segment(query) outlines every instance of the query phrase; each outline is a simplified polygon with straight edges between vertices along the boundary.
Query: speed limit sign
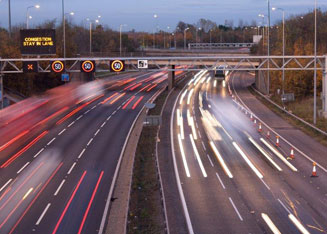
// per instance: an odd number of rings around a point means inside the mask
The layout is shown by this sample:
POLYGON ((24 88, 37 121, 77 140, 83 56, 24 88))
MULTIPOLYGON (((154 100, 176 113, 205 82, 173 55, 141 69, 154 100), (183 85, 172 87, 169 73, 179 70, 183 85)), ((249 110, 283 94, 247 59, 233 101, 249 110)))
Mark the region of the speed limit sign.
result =
POLYGON ((54 72, 59 73, 63 71, 64 71, 65 67, 64 68, 64 63, 62 61, 56 60, 58 61, 53 61, 51 64, 51 71, 54 72))
POLYGON ((85 60, 87 61, 81 61, 81 71, 88 73, 95 72, 95 62, 90 60, 85 60))
POLYGON ((121 60, 112 60, 114 61, 110 61, 110 70, 114 72, 120 72, 125 70, 125 61, 121 60))

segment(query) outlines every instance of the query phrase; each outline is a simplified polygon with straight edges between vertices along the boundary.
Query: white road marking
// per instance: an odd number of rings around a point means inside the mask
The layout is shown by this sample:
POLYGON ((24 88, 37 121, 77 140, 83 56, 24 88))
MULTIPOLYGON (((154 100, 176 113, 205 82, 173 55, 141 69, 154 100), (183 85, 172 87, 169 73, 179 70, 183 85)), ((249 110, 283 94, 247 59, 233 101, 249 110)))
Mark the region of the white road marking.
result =
POLYGON ((201 131, 198 131, 199 137, 202 138, 202 136, 200 132, 201 131))
POLYGON ((34 158, 36 158, 42 151, 43 153, 44 148, 42 148, 35 156, 34 154, 34 158))
POLYGON ((83 114, 86 114, 90 112, 90 110, 88 110, 83 114))
POLYGON ((52 203, 48 203, 48 205, 46 207, 37 221, 35 225, 39 225, 43 218, 49 208, 51 204, 52 203))
POLYGON ((89 146, 93 140, 93 138, 91 138, 87 144, 87 146, 89 146))
POLYGON ((96 105, 92 107, 91 110, 95 109, 96 107, 96 105))
POLYGON ((100 131, 100 129, 98 129, 94 135, 95 137, 100 131))
POLYGON ((116 109, 112 114, 113 115, 115 115, 117 111, 116 109))
POLYGON ((306 229, 302 224, 293 214, 289 214, 288 216, 289 218, 298 229, 302 234, 310 234, 310 232, 306 230, 306 229))
POLYGON ((57 195, 65 182, 65 180, 64 178, 58 187, 54 194, 54 196, 58 196, 57 195))
POLYGON ((111 114, 107 119, 107 121, 110 120, 111 116, 111 114))
POLYGON ((31 162, 27 162, 21 169, 17 171, 17 175, 18 174, 26 168, 30 163, 31 162))
POLYGON ((0 188, 0 192, 13 180, 11 179, 10 179, 0 188))
POLYGON ((57 134, 60 135, 66 131, 66 128, 64 129, 59 133, 57 134))
POLYGON ((203 141, 201 141, 203 147, 206 152, 206 148, 205 145, 203 141))
POLYGON ((102 129, 106 123, 105 121, 101 126, 102 129))
POLYGON ((84 153, 86 149, 84 148, 81 152, 78 157, 78 159, 81 158, 81 157, 84 153))
POLYGON ((267 214, 263 213, 261 215, 264 220, 270 229, 273 233, 274 234, 281 234, 281 233, 272 221, 267 214))
POLYGON ((216 173, 216 175, 221 184, 223 188, 224 190, 225 188, 225 187, 218 173, 216 173))
POLYGON ((207 174, 202 163, 202 161, 199 154, 194 141, 193 136, 192 134, 188 135, 190 136, 191 143, 195 154, 201 170, 204 177, 207 177, 207 174))
POLYGON ((239 212, 232 199, 231 198, 230 196, 229 198, 230 202, 232 205, 238 216, 241 221, 243 221, 243 219, 239 212))
POLYGON ((207 153, 207 156, 212 167, 214 167, 214 165, 209 155, 207 153))
POLYGON ((78 120, 82 118, 83 116, 84 115, 80 115, 76 120, 78 120))
POLYGON ((277 199, 278 201, 282 206, 288 213, 292 213, 290 211, 284 204, 280 199, 277 199))
POLYGON ((47 143, 48 146, 56 139, 55 136, 52 140, 47 143))
POLYGON ((72 122, 67 126, 70 127, 76 122, 74 121, 72 122))
POLYGON ((265 185, 268 190, 270 190, 270 188, 265 182, 262 178, 261 180, 264 185, 265 185))
POLYGON ((76 164, 76 163, 75 161, 67 173, 69 175, 75 166, 76 164))

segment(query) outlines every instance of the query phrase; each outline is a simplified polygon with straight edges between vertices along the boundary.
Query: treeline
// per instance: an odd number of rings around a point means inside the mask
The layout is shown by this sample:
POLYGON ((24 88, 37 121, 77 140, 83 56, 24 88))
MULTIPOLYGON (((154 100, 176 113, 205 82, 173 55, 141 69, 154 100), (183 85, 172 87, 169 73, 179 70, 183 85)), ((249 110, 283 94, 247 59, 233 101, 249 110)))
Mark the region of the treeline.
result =
MULTIPOLYGON (((293 16, 285 21, 285 55, 314 55, 314 13, 311 12, 304 15, 293 16)), ((313 71, 285 71, 285 92, 294 93, 297 98, 301 98, 313 95, 314 79, 313 71)), ((317 55, 323 55, 327 54, 327 44, 325 40, 327 37, 327 12, 323 12, 319 9, 317 12, 317 55)), ((282 38, 282 22, 280 22, 277 29, 272 30, 270 35, 271 45, 271 55, 282 55, 282 45, 283 47, 282 38)), ((271 72, 271 93, 276 93, 277 89, 282 89, 282 72, 271 72)), ((252 50, 254 54, 263 55, 267 55, 267 40, 261 42, 258 47, 252 50)), ((317 79, 318 95, 322 88, 322 72, 318 71, 317 74, 317 79)), ((291 62, 288 66, 295 65, 295 62, 291 62)), ((268 38, 266 34, 264 38, 268 38)), ((318 62, 316 66, 320 66, 318 62)), ((299 61, 301 62, 305 63, 305 61, 299 61)))

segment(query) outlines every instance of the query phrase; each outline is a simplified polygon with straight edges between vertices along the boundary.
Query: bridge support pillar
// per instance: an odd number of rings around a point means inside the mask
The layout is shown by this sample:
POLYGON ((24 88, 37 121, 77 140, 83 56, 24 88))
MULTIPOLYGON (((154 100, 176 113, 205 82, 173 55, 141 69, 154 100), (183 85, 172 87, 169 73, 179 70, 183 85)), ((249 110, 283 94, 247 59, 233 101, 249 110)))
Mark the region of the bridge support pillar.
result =
POLYGON ((168 90, 171 90, 175 85, 175 65, 171 65, 169 66, 168 77, 168 90))
POLYGON ((327 118, 327 56, 325 56, 325 65, 323 73, 322 84, 323 88, 322 86, 322 113, 325 118, 327 118))

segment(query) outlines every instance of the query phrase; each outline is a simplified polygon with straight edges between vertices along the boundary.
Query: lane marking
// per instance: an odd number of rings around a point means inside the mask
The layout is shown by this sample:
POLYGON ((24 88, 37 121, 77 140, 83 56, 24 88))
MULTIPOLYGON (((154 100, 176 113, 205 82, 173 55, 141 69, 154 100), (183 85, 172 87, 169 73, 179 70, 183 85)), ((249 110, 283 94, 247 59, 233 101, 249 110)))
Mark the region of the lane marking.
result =
POLYGON ((54 196, 58 196, 57 195, 65 182, 65 180, 64 178, 58 187, 54 194, 54 196))
POLYGON ((81 152, 78 157, 79 160, 84 153, 86 149, 84 148, 81 152))
POLYGON ((280 199, 277 199, 278 201, 286 211, 290 214, 291 214, 290 210, 288 209, 280 199))
POLYGON ((26 168, 30 163, 31 162, 27 162, 21 169, 17 171, 17 175, 18 174, 26 168))
POLYGON ((87 146, 89 146, 93 140, 93 138, 91 138, 87 144, 87 146))
POLYGON ((10 179, 0 188, 0 192, 13 180, 11 179, 10 179))
POLYGON ((55 136, 52 140, 47 143, 48 146, 56 139, 55 136))
POLYGON ((210 145, 216 156, 216 157, 218 160, 223 169, 228 176, 229 178, 233 178, 233 176, 231 172, 227 166, 224 160, 220 154, 218 150, 213 142, 214 141, 210 141, 210 145))
POLYGON ((204 167, 202 163, 202 161, 199 154, 194 141, 193 136, 192 134, 188 135, 190 136, 191 143, 193 148, 193 150, 195 154, 201 170, 204 177, 207 177, 207 174, 204 167))
POLYGON ((221 185, 222 185, 223 189, 225 189, 225 187, 218 173, 216 173, 216 175, 218 179, 219 180, 221 185))
POLYGON ((259 139, 271 150, 271 151, 285 163, 291 170, 295 172, 298 171, 297 168, 296 168, 283 157, 284 156, 280 154, 282 153, 280 153, 272 146, 266 141, 262 138, 259 139))
POLYGON ((206 148, 205 145, 203 141, 201 141, 203 147, 206 152, 206 148))
POLYGON ((233 142, 233 145, 239 153, 249 166, 261 180, 263 177, 263 176, 260 172, 253 164, 243 151, 241 149, 236 142, 233 142))
POLYGON ((76 163, 75 161, 67 173, 69 175, 75 166, 76 164, 76 163))
POLYGON ((83 113, 86 114, 90 112, 90 110, 87 110, 87 111, 83 113))
POLYGON ((100 129, 98 129, 94 135, 95 137, 100 131, 100 129))
POLYGON ((68 128, 72 126, 75 122, 74 120, 73 122, 71 122, 68 126, 68 128))
POLYGON ((45 215, 51 204, 52 203, 48 203, 41 215, 37 221, 35 225, 39 225, 45 215))
POLYGON ((209 155, 207 153, 207 156, 212 167, 214 167, 214 165, 209 155))
MULTIPOLYGON (((78 120, 82 118, 83 116, 84 115, 80 115, 76 120, 78 120)), ((100 102, 99 104, 101 104, 100 102)))
POLYGON ((91 110, 95 109, 96 107, 96 105, 92 107, 91 110))
POLYGON ((302 234, 310 234, 309 230, 308 232, 307 230, 302 224, 293 214, 289 214, 288 216, 289 218, 298 229, 302 234))
POLYGON ((57 134, 60 135, 66 131, 66 128, 64 129, 59 133, 57 134))
POLYGON ((270 188, 265 182, 263 179, 260 179, 264 185, 265 185, 268 190, 270 190, 270 188))
POLYGON ((230 196, 229 198, 230 202, 232 205, 240 220, 243 221, 243 219, 239 212, 232 199, 231 198, 230 196))
POLYGON ((43 148, 36 154, 35 154, 33 158, 36 158, 40 153, 44 151, 44 148, 43 148))
POLYGON ((261 213, 261 216, 268 226, 273 233, 274 234, 281 234, 281 233, 272 221, 267 214, 263 213, 261 213))
POLYGON ((178 133, 178 138, 179 146, 182 157, 182 159, 184 166, 187 177, 190 177, 190 173, 187 163, 184 150, 182 143, 181 135, 179 134, 178 133))
POLYGON ((102 129, 105 125, 107 123, 105 122, 104 122, 101 126, 102 129))

